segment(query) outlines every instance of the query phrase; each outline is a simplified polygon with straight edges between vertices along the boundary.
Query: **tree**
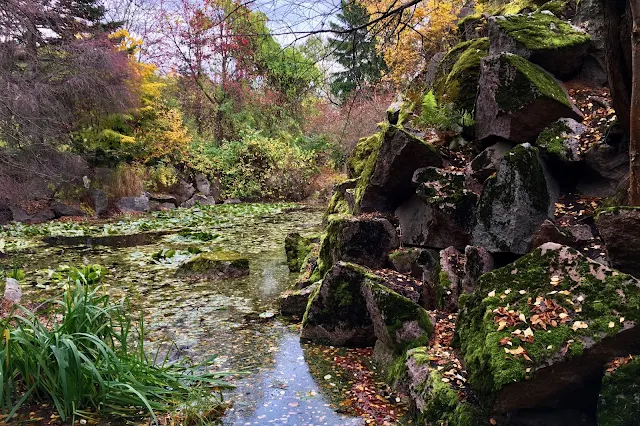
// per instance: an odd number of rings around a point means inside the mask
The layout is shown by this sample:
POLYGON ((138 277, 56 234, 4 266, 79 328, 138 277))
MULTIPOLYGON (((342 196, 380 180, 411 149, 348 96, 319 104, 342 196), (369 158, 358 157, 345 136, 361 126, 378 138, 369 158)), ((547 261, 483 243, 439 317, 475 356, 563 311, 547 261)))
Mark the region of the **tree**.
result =
POLYGON ((630 0, 630 5, 632 24, 631 38, 632 60, 632 91, 630 105, 630 200, 631 205, 640 206, 640 104, 640 0, 630 0))
POLYGON ((329 40, 332 54, 336 61, 345 70, 334 73, 331 85, 331 92, 343 101, 350 97, 354 90, 366 83, 374 83, 379 81, 386 66, 383 58, 379 56, 376 50, 376 37, 368 30, 369 18, 366 8, 353 0, 342 0, 341 5, 341 11, 337 16, 339 23, 331 23, 331 27, 337 35, 329 40))

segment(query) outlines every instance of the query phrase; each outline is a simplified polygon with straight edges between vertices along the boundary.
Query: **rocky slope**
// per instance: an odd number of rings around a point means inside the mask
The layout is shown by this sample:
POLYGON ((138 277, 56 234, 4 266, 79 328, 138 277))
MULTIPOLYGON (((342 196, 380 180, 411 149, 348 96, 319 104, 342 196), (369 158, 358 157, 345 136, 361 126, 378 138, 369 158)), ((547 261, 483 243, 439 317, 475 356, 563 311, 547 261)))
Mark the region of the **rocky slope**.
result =
POLYGON ((640 385, 634 356, 640 352, 640 281, 632 276, 640 273, 640 210, 624 207, 629 145, 617 130, 602 72, 602 16, 597 1, 512 2, 479 16, 470 15, 460 23, 464 42, 434 58, 427 77, 415 84, 433 92, 439 102, 453 102, 454 108, 475 112, 475 125, 465 124, 456 135, 420 127, 419 111, 409 99, 393 107, 378 133, 359 142, 349 162, 349 180, 337 185, 325 217, 325 230, 319 241, 297 239, 289 244, 290 264, 302 272, 297 285, 282 296, 282 312, 303 317, 302 338, 338 345, 375 346, 374 359, 387 371, 390 383, 410 396, 418 424, 477 425, 631 425, 640 414, 639 403, 631 395, 640 385))

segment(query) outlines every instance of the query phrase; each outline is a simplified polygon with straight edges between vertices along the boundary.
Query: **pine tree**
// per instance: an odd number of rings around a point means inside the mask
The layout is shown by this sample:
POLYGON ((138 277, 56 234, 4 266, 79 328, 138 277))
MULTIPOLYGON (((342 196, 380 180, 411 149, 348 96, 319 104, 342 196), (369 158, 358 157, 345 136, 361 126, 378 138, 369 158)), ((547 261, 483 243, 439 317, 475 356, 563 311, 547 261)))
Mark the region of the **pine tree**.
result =
POLYGON ((333 74, 333 80, 331 84, 331 90, 333 94, 343 101, 349 97, 356 89, 366 83, 374 83, 380 79, 383 72, 386 68, 383 58, 377 54, 375 37, 371 35, 366 25, 369 21, 369 16, 365 8, 354 0, 343 0, 341 4, 341 12, 337 16, 339 23, 331 23, 332 30, 337 31, 336 37, 329 40, 331 50, 336 62, 344 69, 333 74))

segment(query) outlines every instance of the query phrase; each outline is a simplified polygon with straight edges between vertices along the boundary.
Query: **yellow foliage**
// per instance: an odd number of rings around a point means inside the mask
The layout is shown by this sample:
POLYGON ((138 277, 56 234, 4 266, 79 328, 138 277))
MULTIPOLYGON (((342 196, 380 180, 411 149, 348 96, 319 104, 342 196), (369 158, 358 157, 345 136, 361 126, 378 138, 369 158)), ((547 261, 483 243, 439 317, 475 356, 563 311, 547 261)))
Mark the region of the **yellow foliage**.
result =
MULTIPOLYGON (((424 0, 415 6, 405 9, 401 17, 393 16, 378 22, 371 32, 377 33, 378 49, 383 55, 389 70, 385 77, 392 81, 397 87, 401 87, 424 66, 426 61, 435 53, 448 50, 455 41, 457 27, 458 13, 464 1, 458 0, 424 0)), ((370 15, 370 20, 374 20, 389 10, 399 7, 400 3, 395 0, 359 0, 367 9, 370 15)))

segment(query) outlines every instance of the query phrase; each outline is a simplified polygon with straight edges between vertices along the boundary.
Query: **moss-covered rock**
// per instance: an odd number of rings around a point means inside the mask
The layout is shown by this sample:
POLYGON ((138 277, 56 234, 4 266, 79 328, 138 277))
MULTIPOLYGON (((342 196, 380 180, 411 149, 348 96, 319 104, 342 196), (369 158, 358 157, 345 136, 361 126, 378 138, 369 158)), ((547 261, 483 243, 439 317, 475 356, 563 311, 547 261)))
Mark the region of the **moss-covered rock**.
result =
POLYGON ((475 107, 480 71, 481 59, 489 54, 489 38, 480 38, 460 43, 450 50, 441 61, 437 71, 434 83, 434 90, 439 102, 453 103, 457 109, 473 111, 475 107))
POLYGON ((444 377, 440 371, 430 366, 430 361, 426 347, 418 347, 408 351, 406 355, 406 363, 409 386, 409 393, 414 404, 421 424, 457 426, 471 426, 485 424, 486 416, 482 416, 480 410, 465 399, 463 395, 451 385, 450 379, 444 377))
POLYGON ((358 184, 358 178, 354 179, 348 179, 336 185, 335 186, 325 215, 325 219, 334 214, 341 215, 349 215, 353 214, 355 207, 355 189, 358 184))
POLYGON ((288 289, 279 297, 278 301, 280 308, 280 313, 287 316, 291 315, 301 317, 305 314, 310 296, 315 293, 320 284, 321 283, 314 283, 301 289, 288 289))
POLYGON ((380 217, 332 216, 329 221, 321 238, 320 244, 318 266, 314 276, 320 279, 333 265, 339 261, 351 262, 375 269, 383 268, 386 264, 389 253, 399 247, 399 239, 393 226, 388 220, 380 217))
POLYGON ((486 180, 478 205, 472 239, 474 245, 486 248, 490 252, 507 252, 521 254, 527 253, 533 235, 548 217, 553 217, 554 205, 550 190, 550 182, 548 182, 538 156, 538 150, 527 143, 514 148, 503 157, 496 175, 486 180))
POLYGON ((478 138, 483 139, 499 137, 508 140, 521 143, 534 141, 546 126, 564 117, 581 121, 583 116, 571 101, 562 85, 543 69, 521 57, 510 53, 504 53, 483 58, 479 93, 476 110, 476 129, 478 138))
POLYGON ((422 269, 418 264, 418 260, 421 254, 422 250, 417 248, 401 248, 394 251, 389 254, 389 262, 397 272, 414 276, 416 278, 422 278, 422 269))
POLYGON ((244 276, 249 274, 249 260, 238 253, 220 251, 199 254, 186 262, 180 265, 176 272, 176 276, 200 279, 223 279, 244 276))
POLYGON ((640 358, 636 357, 626 364, 619 367, 613 371, 607 372, 603 378, 598 407, 598 411, 597 416, 598 426, 628 426, 637 424, 640 417, 640 358))
POLYGON ((469 236, 473 223, 477 195, 465 188, 465 177, 463 173, 430 167, 416 170, 412 181, 416 187, 416 195, 396 209, 395 213, 400 225, 402 242, 406 244, 435 248, 442 248, 453 246, 462 249, 469 243, 469 236))
POLYGON ((400 126, 390 126, 377 134, 359 141, 348 164, 348 171, 351 179, 359 178, 354 191, 355 201, 354 213, 375 212, 392 212, 404 201, 412 195, 413 189, 411 181, 414 171, 420 167, 442 165, 442 159, 437 149, 400 126))
POLYGON ((549 242, 513 263, 484 275, 479 279, 479 289, 465 299, 457 325, 456 335, 469 377, 469 381, 483 403, 491 407, 491 412, 500 413, 539 406, 547 401, 564 396, 581 387, 600 372, 606 362, 615 357, 637 352, 640 342, 640 328, 635 325, 640 319, 640 281, 588 259, 574 249, 549 242))
POLYGON ((577 162, 582 160, 580 153, 580 136, 587 130, 583 125, 571 119, 560 119, 543 130, 538 137, 535 144, 548 157, 554 160, 562 162, 577 162))
POLYGON ((312 251, 314 244, 319 243, 319 237, 315 236, 305 237, 296 232, 288 234, 285 240, 285 249, 288 267, 291 272, 300 272, 306 257, 312 251))
MULTIPOLYGON (((375 275, 365 268, 349 263, 339 262, 327 273, 320 286, 311 296, 303 319, 302 338, 326 344, 341 346, 371 346, 375 344, 395 354, 400 354, 406 348, 425 344, 433 328, 427 313, 415 303, 387 287, 384 278, 375 275)), ((381 361, 387 360, 387 356, 380 356, 381 361)))
POLYGON ((587 33, 558 18, 549 12, 540 12, 536 13, 490 17, 488 22, 490 46, 490 53, 494 55, 507 52, 516 54, 535 63, 560 78, 570 78, 580 71, 590 45, 590 38, 587 33))

